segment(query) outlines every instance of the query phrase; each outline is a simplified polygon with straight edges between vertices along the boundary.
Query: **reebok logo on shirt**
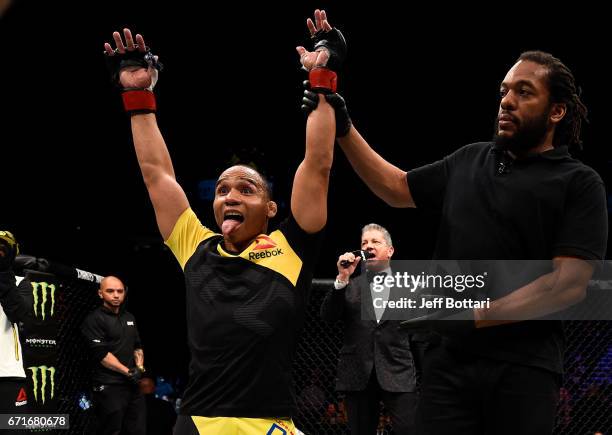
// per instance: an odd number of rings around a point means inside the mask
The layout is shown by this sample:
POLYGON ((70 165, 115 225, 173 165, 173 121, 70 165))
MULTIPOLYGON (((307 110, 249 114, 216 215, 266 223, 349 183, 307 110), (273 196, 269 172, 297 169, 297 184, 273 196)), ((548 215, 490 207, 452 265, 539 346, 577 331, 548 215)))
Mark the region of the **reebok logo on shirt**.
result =
POLYGON ((132 321, 127 321, 127 325, 130 326, 134 326, 134 322, 132 321))
POLYGON ((256 245, 253 249, 253 251, 260 250, 267 250, 265 249, 275 248, 277 245, 275 241, 273 239, 266 235, 261 235, 257 237, 256 241, 256 245))
POLYGON ((272 257, 284 254, 281 248, 278 248, 272 251, 265 251, 256 253, 254 252, 250 252, 249 255, 249 260, 254 260, 272 257))

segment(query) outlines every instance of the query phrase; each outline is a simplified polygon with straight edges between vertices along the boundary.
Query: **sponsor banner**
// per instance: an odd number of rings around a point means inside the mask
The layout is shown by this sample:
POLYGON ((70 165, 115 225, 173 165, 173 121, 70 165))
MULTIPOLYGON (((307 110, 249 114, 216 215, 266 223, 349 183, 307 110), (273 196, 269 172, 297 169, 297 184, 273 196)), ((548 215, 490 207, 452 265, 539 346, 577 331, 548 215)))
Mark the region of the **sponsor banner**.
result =
POLYGON ((47 406, 53 402, 56 397, 58 374, 55 366, 51 366, 41 365, 39 366, 30 366, 26 367, 26 371, 32 391, 31 397, 33 397, 33 407, 40 408, 47 406))
POLYGON ((66 308, 63 303, 62 293, 63 289, 61 284, 54 275, 46 273, 28 271, 20 289, 30 306, 30 312, 24 323, 22 340, 23 345, 24 368, 27 379, 27 386, 28 408, 33 412, 45 411, 52 412, 57 409, 57 397, 59 381, 59 374, 57 369, 58 341, 58 336, 60 320, 63 316, 66 308))
POLYGON ((42 348, 50 348, 54 347, 58 344, 57 343, 55 339, 29 337, 25 339, 25 344, 29 346, 29 347, 42 348))

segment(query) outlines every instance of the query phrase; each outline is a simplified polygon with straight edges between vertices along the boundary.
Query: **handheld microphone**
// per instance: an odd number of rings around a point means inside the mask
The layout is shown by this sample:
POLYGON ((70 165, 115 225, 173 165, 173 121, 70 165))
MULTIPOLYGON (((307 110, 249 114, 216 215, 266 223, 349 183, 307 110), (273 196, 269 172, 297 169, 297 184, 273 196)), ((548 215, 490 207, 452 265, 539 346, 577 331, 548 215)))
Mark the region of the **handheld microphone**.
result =
MULTIPOLYGON (((361 250, 358 250, 350 252, 357 257, 361 257, 362 261, 366 261, 367 259, 375 257, 375 254, 372 253, 368 251, 361 250)), ((348 260, 344 260, 340 262, 341 267, 346 268, 350 267, 353 263, 354 262, 349 262, 348 260)))

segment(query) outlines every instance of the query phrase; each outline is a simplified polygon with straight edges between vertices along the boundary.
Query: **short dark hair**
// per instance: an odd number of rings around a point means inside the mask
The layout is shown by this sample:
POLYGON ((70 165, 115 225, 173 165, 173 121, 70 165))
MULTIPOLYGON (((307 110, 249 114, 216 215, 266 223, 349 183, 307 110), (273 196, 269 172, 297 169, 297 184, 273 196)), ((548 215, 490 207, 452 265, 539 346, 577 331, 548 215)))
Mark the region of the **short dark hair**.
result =
POLYGON ((553 146, 566 145, 570 148, 582 150, 582 142, 580 138, 582 123, 583 121, 588 122, 587 115, 588 111, 581 99, 581 89, 576 85, 574 76, 568 67, 557 58, 548 53, 538 50, 522 52, 517 61, 531 61, 543 66, 548 70, 547 78, 550 95, 550 99, 552 103, 562 103, 566 105, 566 113, 562 120, 557 124, 553 141, 553 146))
POLYGON ((238 163, 234 166, 240 166, 248 168, 254 171, 261 177, 263 184, 264 190, 268 198, 268 200, 272 200, 273 196, 272 186, 270 182, 263 172, 251 164, 239 163, 238 163))

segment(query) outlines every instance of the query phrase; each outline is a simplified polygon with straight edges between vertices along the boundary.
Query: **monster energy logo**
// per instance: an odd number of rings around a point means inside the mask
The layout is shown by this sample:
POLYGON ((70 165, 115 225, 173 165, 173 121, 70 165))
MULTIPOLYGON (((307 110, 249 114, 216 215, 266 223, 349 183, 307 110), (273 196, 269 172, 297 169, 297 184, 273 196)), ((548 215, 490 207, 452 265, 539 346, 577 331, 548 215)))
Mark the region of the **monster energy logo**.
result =
POLYGON ((46 282, 32 282, 33 296, 33 306, 35 317, 39 318, 38 317, 39 307, 39 290, 40 292, 40 312, 43 321, 45 318, 48 300, 50 297, 50 315, 52 318, 54 314, 55 296, 55 292, 56 288, 55 284, 50 284, 46 282))
POLYGON ((44 365, 40 366, 36 366, 28 367, 28 370, 31 370, 32 374, 32 378, 34 394, 35 401, 38 402, 38 396, 39 388, 38 390, 39 372, 40 374, 40 393, 43 405, 45 403, 48 380, 50 384, 50 399, 54 399, 55 383, 54 385, 55 371, 56 371, 55 367, 48 367, 44 365))

